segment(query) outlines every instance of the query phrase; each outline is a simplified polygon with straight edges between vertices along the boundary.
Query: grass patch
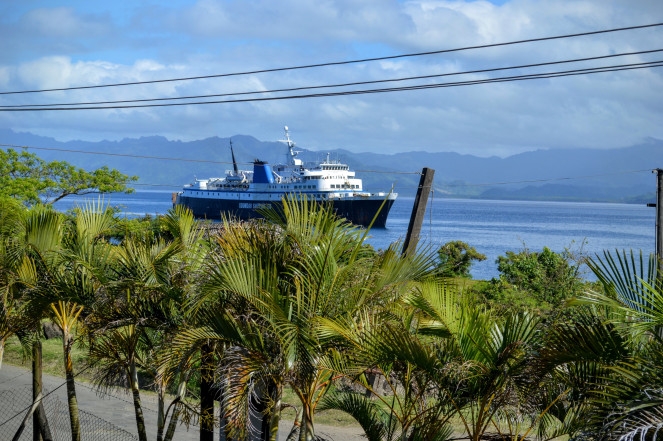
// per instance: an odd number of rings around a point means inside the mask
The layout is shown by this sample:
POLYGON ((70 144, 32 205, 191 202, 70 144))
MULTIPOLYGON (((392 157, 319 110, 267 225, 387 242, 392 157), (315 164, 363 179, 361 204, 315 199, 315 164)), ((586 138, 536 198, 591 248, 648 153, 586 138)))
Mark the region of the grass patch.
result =
MULTIPOLYGON (((323 425, 340 427, 357 426, 358 424, 351 416, 344 412, 336 410, 325 410, 327 411, 316 412, 314 418, 314 423, 323 425)), ((301 407, 299 400, 293 391, 289 388, 284 388, 282 399, 282 403, 292 406, 284 409, 281 413, 281 418, 284 424, 288 424, 296 419, 296 409, 301 407)))
MULTIPOLYGON (((43 373, 64 378, 65 374, 64 368, 63 349, 63 343, 61 338, 53 338, 46 340, 42 340, 42 365, 43 373)), ((21 366, 31 369, 32 363, 32 356, 31 349, 22 347, 18 339, 14 336, 7 340, 3 362, 14 365, 21 366)), ((75 344, 72 350, 72 359, 74 366, 74 372, 79 372, 87 367, 87 350, 75 344)), ((80 377, 84 379, 88 379, 92 377, 84 372, 80 377)))

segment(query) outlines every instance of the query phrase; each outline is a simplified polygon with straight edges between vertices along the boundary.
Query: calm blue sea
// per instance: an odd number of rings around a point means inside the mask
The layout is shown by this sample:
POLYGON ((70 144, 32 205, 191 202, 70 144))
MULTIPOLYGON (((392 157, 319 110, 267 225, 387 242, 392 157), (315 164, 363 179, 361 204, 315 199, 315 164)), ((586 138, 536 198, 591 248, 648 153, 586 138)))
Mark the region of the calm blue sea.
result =
MULTIPOLYGON (((545 246, 558 252, 568 248, 574 251, 593 255, 605 249, 626 249, 643 250, 646 254, 653 253, 655 248, 655 209, 643 205, 590 203, 510 201, 444 199, 431 199, 428 204, 428 209, 420 237, 420 245, 438 247, 447 242, 457 239, 466 242, 487 256, 487 260, 473 265, 472 274, 475 279, 489 279, 498 275, 495 260, 508 251, 519 251, 526 248, 532 251, 539 251, 545 246)), ((113 194, 105 198, 112 206, 119 206, 126 216, 136 216, 165 213, 171 206, 171 193, 164 191, 141 191, 134 194, 113 194)), ((369 242, 377 249, 385 248, 392 242, 404 239, 408 226, 414 199, 399 197, 393 205, 386 228, 371 230, 369 242)), ((56 207, 61 210, 66 210, 86 200, 96 201, 95 196, 83 198, 68 198, 59 202, 56 207)))

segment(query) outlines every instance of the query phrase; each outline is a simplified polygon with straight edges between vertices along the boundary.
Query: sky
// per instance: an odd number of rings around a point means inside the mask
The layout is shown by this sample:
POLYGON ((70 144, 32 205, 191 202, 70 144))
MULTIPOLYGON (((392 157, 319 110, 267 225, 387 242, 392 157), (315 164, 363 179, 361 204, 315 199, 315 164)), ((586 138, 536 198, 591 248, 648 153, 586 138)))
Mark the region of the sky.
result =
POLYGON ((502 0, 498 1, 372 0, 264 0, 82 1, 32 0, 0 2, 0 128, 52 137, 58 140, 117 140, 158 135, 173 140, 196 140, 214 136, 251 135, 262 141, 280 140, 286 124, 298 146, 313 150, 340 149, 391 154, 412 151, 444 152, 503 157, 531 150, 562 148, 619 148, 663 138, 663 67, 656 67, 517 81, 484 82, 498 78, 661 61, 663 52, 631 53, 663 49, 663 26, 506 45, 495 44, 663 23, 663 2, 659 0, 502 0), (17 111, 15 106, 90 103, 87 107, 188 103, 196 101, 217 103, 131 108, 30 111, 17 111), (518 66, 565 61, 618 54, 612 58, 529 67, 518 66), (142 84, 108 87, 91 86, 138 82, 142 84), (335 96, 294 98, 315 93, 335 96), (12 93, 47 89, 71 89, 28 93, 12 93), (204 78, 176 81, 162 81, 194 77, 204 78))

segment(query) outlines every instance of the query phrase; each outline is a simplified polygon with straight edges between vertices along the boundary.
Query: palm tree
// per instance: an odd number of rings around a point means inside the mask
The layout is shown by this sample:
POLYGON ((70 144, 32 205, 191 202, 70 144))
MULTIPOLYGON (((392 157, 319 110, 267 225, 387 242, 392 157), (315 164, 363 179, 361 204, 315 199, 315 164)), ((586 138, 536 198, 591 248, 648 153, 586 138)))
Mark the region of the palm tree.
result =
POLYGON ((542 439, 551 439, 562 436, 579 438, 596 436, 601 433, 605 418, 613 409, 610 403, 614 401, 623 373, 634 369, 634 356, 638 351, 638 344, 629 337, 629 331, 626 327, 620 326, 610 319, 611 311, 604 308, 584 307, 575 310, 571 319, 557 322, 550 325, 546 331, 539 356, 533 365, 535 370, 545 375, 538 375, 539 393, 534 396, 542 398, 548 410, 540 420, 537 434, 542 439))
POLYGON ((27 245, 24 241, 25 237, 24 229, 27 210, 19 203, 11 199, 0 199, 0 369, 3 361, 5 344, 12 335, 19 335, 22 344, 25 340, 27 330, 35 329, 37 324, 36 320, 25 312, 25 303, 22 298, 23 288, 18 274, 24 261, 27 245))
MULTIPOLYGON (((254 326, 262 327, 263 341, 241 341, 237 348, 249 349, 246 359, 242 350, 229 353, 238 361, 227 367, 242 366, 245 371, 236 385, 247 391, 271 390, 273 394, 268 400, 275 404, 279 402, 282 388, 287 384, 299 398, 302 418, 299 440, 309 440, 315 437, 313 415, 318 398, 330 387, 330 372, 320 368, 320 362, 333 342, 324 340, 319 333, 322 318, 351 313, 359 305, 349 291, 353 259, 352 254, 357 246, 360 232, 339 220, 328 210, 309 207, 307 202, 297 203, 285 201, 283 218, 270 218, 280 223, 267 226, 270 240, 252 242, 253 249, 236 253, 237 249, 225 233, 222 245, 224 259, 218 281, 221 289, 240 297, 254 312, 254 326), (266 357, 270 360, 267 371, 258 372, 250 361, 266 357), (255 376, 261 380, 249 382, 255 376), (348 264, 340 259, 349 259, 348 264)), ((231 386, 224 390, 229 396, 242 397, 231 386)), ((271 430, 277 429, 276 418, 271 430)))
POLYGON ((578 299, 578 303, 591 305, 606 311, 610 324, 620 330, 624 339, 631 346, 631 352, 611 368, 612 380, 597 401, 601 406, 603 431, 613 437, 624 439, 656 439, 656 434, 663 426, 663 406, 660 401, 663 394, 663 301, 663 281, 658 273, 659 263, 654 255, 645 258, 641 251, 638 256, 632 251, 611 253, 604 250, 603 257, 597 256, 589 261, 589 265, 601 283, 603 292, 590 291, 578 299))
MULTIPOLYGON (((423 313, 423 326, 419 332, 429 334, 431 329, 436 332, 446 331, 449 335, 441 342, 440 361, 444 365, 432 372, 436 385, 461 421, 469 438, 478 441, 488 431, 504 432, 506 427, 507 433, 513 432, 510 426, 526 418, 524 397, 531 388, 532 372, 531 366, 540 342, 540 327, 538 317, 525 313, 509 313, 502 317, 471 303, 464 295, 456 299, 436 285, 426 285, 411 304, 423 313)), ((428 369, 425 364, 419 368, 428 369)), ((524 430, 531 430, 532 424, 524 430)))
MULTIPOLYGON (((190 211, 180 207, 169 212, 162 220, 168 240, 161 237, 149 241, 145 238, 129 236, 117 248, 113 283, 109 285, 103 295, 98 297, 92 308, 93 313, 88 317, 87 324, 93 343, 90 350, 92 360, 98 363, 97 383, 101 387, 112 387, 121 379, 126 379, 132 392, 139 438, 146 441, 147 437, 142 410, 138 377, 138 369, 148 374, 152 379, 157 392, 159 412, 157 426, 157 440, 163 440, 166 427, 165 397, 167 388, 175 376, 157 371, 159 352, 168 350, 168 343, 185 319, 181 311, 189 286, 199 273, 196 268, 206 251, 190 211)), ((187 376, 182 373, 179 399, 183 398, 187 376)), ((172 424, 176 423, 179 413, 174 411, 172 424)), ((174 436, 174 431, 170 431, 169 437, 174 436)))
POLYGON ((35 206, 28 210, 14 206, 15 211, 13 216, 8 214, 12 208, 5 206, 8 210, 3 212, 2 236, 1 240, 3 272, 2 278, 3 300, 3 335, 6 339, 13 332, 20 332, 19 338, 22 342, 26 337, 39 335, 38 327, 42 316, 34 313, 28 309, 30 297, 44 273, 44 268, 56 261, 62 245, 64 226, 64 220, 62 216, 47 207, 35 206))
MULTIPOLYGON (((445 439, 450 433, 448 423, 451 417, 458 417, 469 439, 480 440, 488 431, 496 431, 504 436, 516 434, 521 428, 509 427, 525 417, 524 390, 533 389, 526 380, 539 339, 537 318, 524 314, 515 314, 500 318, 467 301, 455 287, 443 280, 423 283, 400 299, 400 311, 390 317, 380 317, 372 324, 361 323, 359 337, 350 335, 354 343, 352 354, 364 363, 353 367, 348 373, 377 371, 393 391, 384 397, 368 386, 369 393, 383 403, 379 418, 375 420, 376 407, 366 400, 344 397, 344 401, 326 401, 324 406, 340 408, 356 416, 371 438, 376 440, 411 439, 423 433, 431 439, 445 439)), ((525 430, 531 430, 537 422, 533 421, 525 430)))
POLYGON ((67 226, 63 223, 61 215, 45 209, 36 209, 36 218, 29 218, 27 231, 37 239, 45 243, 36 249, 49 251, 34 254, 25 265, 26 269, 21 276, 23 281, 31 286, 29 293, 28 308, 32 316, 49 318, 62 329, 63 337, 63 354, 72 437, 74 441, 80 441, 80 426, 75 386, 75 376, 71 353, 77 332, 85 311, 93 302, 98 292, 107 282, 113 249, 107 239, 114 225, 115 217, 109 209, 91 203, 83 209, 77 209, 73 218, 67 226))
POLYGON ((227 420, 235 436, 247 432, 250 413, 257 405, 264 416, 261 433, 275 439, 283 387, 290 387, 298 398, 301 417, 299 422, 299 440, 315 439, 314 413, 319 401, 332 386, 332 372, 325 367, 325 360, 344 344, 332 329, 340 324, 352 323, 354 318, 371 309, 380 301, 387 303, 399 284, 406 284, 433 268, 433 259, 419 267, 405 265, 400 255, 391 250, 381 259, 377 259, 363 247, 363 237, 368 233, 339 220, 329 208, 303 200, 285 199, 281 211, 265 211, 266 223, 237 224, 227 221, 219 238, 219 254, 211 262, 205 295, 197 305, 198 310, 207 312, 199 318, 200 327, 182 334, 177 346, 190 347, 209 338, 224 343, 219 377, 225 379, 223 386, 227 420), (200 306, 209 305, 215 300, 218 306, 213 308, 200 306))
POLYGON ((439 289, 439 294, 450 298, 455 296, 455 291, 445 284, 428 282, 401 293, 401 297, 396 301, 360 318, 353 326, 340 326, 335 329, 345 337, 350 346, 330 361, 330 368, 354 383, 359 390, 365 389, 366 393, 355 391, 338 390, 324 398, 321 405, 321 409, 337 409, 350 414, 363 428, 367 438, 372 441, 382 441, 422 439, 443 441, 453 432, 448 420, 456 413, 437 381, 445 368, 444 342, 450 335, 447 329, 435 324, 417 312, 412 303, 421 303, 423 299, 418 293, 422 289, 430 289, 431 283, 439 289))
POLYGON ((268 382, 269 375, 274 375, 275 384, 282 384, 279 363, 270 357, 275 353, 274 347, 265 339, 262 324, 249 303, 243 297, 220 288, 226 278, 224 269, 228 259, 248 255, 262 255, 264 259, 278 261, 278 239, 274 229, 254 223, 243 224, 226 221, 223 225, 223 235, 217 238, 219 244, 215 252, 209 258, 198 296, 192 299, 189 305, 190 326, 182 330, 175 340, 169 352, 165 352, 161 371, 168 371, 171 367, 179 368, 182 359, 188 360, 197 352, 201 358, 219 358, 225 354, 224 363, 218 370, 224 372, 216 375, 223 383, 226 413, 224 418, 227 422, 226 430, 229 437, 240 439, 246 437, 250 415, 249 403, 260 401, 256 396, 261 384, 268 382), (263 372, 257 375, 255 371, 257 366, 263 367, 263 372))

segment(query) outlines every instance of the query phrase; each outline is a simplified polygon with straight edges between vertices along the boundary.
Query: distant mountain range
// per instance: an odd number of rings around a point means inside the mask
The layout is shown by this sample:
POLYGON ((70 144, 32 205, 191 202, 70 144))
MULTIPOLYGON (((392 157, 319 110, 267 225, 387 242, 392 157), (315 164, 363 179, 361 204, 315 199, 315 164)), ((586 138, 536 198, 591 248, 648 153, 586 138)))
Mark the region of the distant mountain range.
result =
MULTIPOLYGON (((651 139, 639 145, 610 150, 576 149, 537 150, 504 158, 494 157, 485 158, 454 153, 405 152, 391 155, 374 153, 353 153, 342 149, 319 152, 302 149, 299 157, 305 161, 319 160, 328 155, 350 165, 364 181, 364 188, 373 191, 395 189, 400 195, 415 195, 422 167, 435 169, 434 197, 501 199, 615 202, 642 203, 655 201, 655 177, 650 170, 663 167, 663 140, 651 139)), ((77 166, 90 170, 106 165, 127 174, 139 176, 140 189, 153 185, 176 189, 185 183, 192 182, 195 176, 202 178, 224 176, 226 170, 232 168, 229 145, 231 139, 240 168, 250 168, 251 161, 258 159, 274 164, 284 161, 286 149, 281 142, 264 142, 250 136, 238 135, 228 138, 214 137, 191 142, 172 141, 160 136, 97 142, 76 141, 60 142, 52 138, 0 129, 0 144, 32 147, 29 151, 46 160, 65 160, 77 166)))

